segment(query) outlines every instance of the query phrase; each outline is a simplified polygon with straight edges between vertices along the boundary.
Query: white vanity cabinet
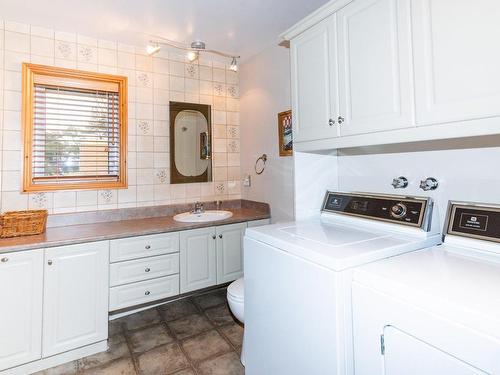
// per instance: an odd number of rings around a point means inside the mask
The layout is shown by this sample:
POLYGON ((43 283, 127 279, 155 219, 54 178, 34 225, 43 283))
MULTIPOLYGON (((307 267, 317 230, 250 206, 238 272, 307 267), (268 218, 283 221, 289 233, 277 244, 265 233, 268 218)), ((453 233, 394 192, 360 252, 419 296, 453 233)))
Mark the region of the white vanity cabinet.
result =
POLYGON ((0 333, 0 371, 19 366, 13 373, 29 373, 61 363, 52 357, 63 353, 66 361, 105 350, 108 333, 108 289, 109 245, 108 241, 81 244, 0 254, 0 319, 2 326, 0 333), (74 354, 68 354, 72 351, 79 352, 74 354))
POLYGON ((108 335, 108 295, 109 243, 105 241, 50 248, 45 250, 43 321, 43 356, 46 357, 107 339, 108 335))
POLYGON ((338 129, 333 122, 338 112, 338 107, 336 58, 336 18, 332 16, 320 22, 291 41, 292 96, 294 123, 294 141, 299 142, 334 137, 338 136, 338 129))
POLYGON ((21 252, 0 254, 0 320, 1 324, 0 335, 0 371, 15 366, 42 358, 41 357, 42 327, 43 266, 43 249, 21 252))
POLYGON ((227 225, 216 228, 217 240, 217 284, 233 281, 243 276, 243 239, 247 223, 239 223, 237 224, 227 225))
POLYGON ((179 232, 173 232, 110 240, 110 254, 111 262, 110 267, 109 312, 154 301, 174 296, 179 294, 179 232))
POLYGON ((231 224, 207 228, 183 231, 180 235, 180 292, 183 293, 233 281, 243 276, 243 237, 247 227, 269 224, 269 218, 241 223, 231 224))
POLYGON ((216 285, 217 281, 216 246, 216 228, 213 227, 199 229, 189 230, 181 232, 180 237, 180 292, 185 293, 191 291, 216 285))

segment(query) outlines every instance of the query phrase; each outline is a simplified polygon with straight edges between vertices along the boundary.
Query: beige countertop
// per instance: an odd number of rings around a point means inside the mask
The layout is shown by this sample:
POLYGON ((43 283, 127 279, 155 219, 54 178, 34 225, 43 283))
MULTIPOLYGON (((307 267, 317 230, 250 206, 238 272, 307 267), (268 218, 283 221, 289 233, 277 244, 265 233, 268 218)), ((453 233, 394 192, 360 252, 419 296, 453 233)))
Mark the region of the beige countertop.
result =
POLYGON ((202 223, 187 223, 174 221, 172 216, 166 216, 112 221, 89 224, 82 224, 52 227, 48 227, 45 233, 40 235, 0 239, 0 253, 66 245, 145 235, 171 232, 251 221, 270 218, 270 212, 259 207, 245 207, 223 208, 233 213, 232 217, 224 220, 202 223))

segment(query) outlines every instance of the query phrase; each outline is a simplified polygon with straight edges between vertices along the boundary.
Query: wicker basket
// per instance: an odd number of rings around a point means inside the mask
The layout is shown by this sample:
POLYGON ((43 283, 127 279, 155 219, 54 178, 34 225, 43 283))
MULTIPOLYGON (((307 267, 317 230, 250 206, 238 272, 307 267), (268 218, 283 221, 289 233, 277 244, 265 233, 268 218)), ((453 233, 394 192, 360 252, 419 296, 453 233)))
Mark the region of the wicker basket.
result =
POLYGON ((11 211, 0 215, 0 238, 16 237, 40 234, 45 232, 48 212, 45 210, 29 210, 27 211, 11 211))

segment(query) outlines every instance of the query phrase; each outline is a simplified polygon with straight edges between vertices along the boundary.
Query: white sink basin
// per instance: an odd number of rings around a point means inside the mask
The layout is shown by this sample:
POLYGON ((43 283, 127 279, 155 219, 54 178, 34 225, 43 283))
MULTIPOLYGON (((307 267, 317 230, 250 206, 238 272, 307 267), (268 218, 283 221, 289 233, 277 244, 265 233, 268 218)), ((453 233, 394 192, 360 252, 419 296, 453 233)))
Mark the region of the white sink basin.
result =
POLYGON ((180 222, 191 222, 195 223, 216 221, 223 220, 229 218, 233 215, 231 211, 213 210, 207 210, 202 213, 197 213, 187 212, 175 215, 173 219, 180 222))

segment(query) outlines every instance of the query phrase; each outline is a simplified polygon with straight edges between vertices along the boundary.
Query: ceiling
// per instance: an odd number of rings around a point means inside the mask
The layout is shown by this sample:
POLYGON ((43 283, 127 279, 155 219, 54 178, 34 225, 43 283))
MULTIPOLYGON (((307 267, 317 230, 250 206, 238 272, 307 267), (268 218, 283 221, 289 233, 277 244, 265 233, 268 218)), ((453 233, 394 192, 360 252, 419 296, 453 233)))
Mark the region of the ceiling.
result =
POLYGON ((116 40, 125 43, 141 45, 147 43, 151 35, 156 35, 177 41, 188 43, 197 39, 205 41, 208 47, 241 55, 243 60, 256 54, 272 43, 278 43, 278 35, 303 17, 327 2, 327 0, 28 0, 0 0, 0 15, 3 19, 53 28, 59 30, 78 33, 102 39, 116 40))

